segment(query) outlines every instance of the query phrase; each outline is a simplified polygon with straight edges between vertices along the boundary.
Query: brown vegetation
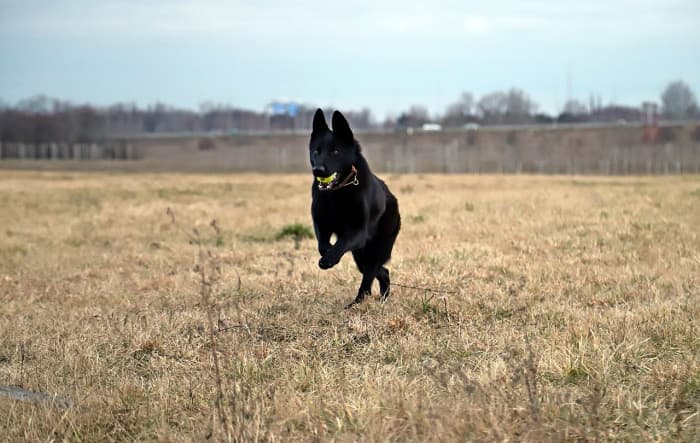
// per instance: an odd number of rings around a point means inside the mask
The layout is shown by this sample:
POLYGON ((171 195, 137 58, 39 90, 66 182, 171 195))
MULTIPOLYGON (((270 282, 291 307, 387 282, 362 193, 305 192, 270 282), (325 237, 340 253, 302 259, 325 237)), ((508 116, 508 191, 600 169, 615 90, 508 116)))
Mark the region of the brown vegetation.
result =
POLYGON ((349 312, 341 308, 354 294, 357 274, 348 256, 333 271, 319 271, 314 240, 308 239, 310 179, 301 175, 188 175, 7 172, 0 171, 0 383, 70 399, 69 408, 47 402, 27 403, 0 397, 0 434, 11 441, 214 440, 458 441, 471 440, 551 441, 646 440, 697 441, 700 431, 700 180, 697 176, 612 178, 395 175, 386 179, 399 198, 404 223, 390 267, 396 285, 386 305, 373 298, 349 312))

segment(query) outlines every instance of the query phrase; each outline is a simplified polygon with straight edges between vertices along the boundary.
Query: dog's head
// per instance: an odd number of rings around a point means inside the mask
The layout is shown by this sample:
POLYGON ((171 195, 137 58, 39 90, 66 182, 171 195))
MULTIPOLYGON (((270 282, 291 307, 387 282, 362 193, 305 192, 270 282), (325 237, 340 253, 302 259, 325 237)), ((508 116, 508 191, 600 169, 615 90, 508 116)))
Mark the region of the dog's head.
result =
POLYGON ((312 171, 320 190, 332 190, 338 188, 354 171, 354 164, 360 151, 359 146, 346 119, 339 111, 335 111, 332 116, 332 132, 328 127, 322 110, 318 109, 314 115, 312 131, 309 148, 312 171))

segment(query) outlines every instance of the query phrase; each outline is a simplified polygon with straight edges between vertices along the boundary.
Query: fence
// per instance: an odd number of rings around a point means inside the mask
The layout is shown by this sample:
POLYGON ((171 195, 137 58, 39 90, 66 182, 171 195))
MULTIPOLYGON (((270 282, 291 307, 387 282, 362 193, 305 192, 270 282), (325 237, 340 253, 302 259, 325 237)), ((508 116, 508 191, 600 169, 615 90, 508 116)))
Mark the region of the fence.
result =
POLYGON ((35 144, 16 142, 0 142, 0 160, 6 159, 64 160, 121 160, 136 159, 136 153, 132 144, 124 140, 118 141, 111 140, 98 143, 39 143, 35 144))
MULTIPOLYGON (((485 128, 457 131, 373 133, 356 134, 374 170, 395 173, 529 173, 552 174, 661 174, 700 173, 700 126, 696 123, 662 126, 651 142, 645 137, 643 128, 636 126, 586 127, 535 127, 485 128)), ((114 166, 105 166, 105 162, 100 162, 100 168, 155 170, 230 172, 308 172, 308 134, 253 135, 131 138, 91 144, 64 144, 54 143, 35 145, 4 143, 0 146, 0 159, 102 160, 121 159, 135 160, 128 162, 113 162, 114 166)), ((56 162, 50 163, 68 169, 80 163, 82 168, 96 167, 94 162, 56 162)), ((5 161, 10 166, 16 163, 5 161)))

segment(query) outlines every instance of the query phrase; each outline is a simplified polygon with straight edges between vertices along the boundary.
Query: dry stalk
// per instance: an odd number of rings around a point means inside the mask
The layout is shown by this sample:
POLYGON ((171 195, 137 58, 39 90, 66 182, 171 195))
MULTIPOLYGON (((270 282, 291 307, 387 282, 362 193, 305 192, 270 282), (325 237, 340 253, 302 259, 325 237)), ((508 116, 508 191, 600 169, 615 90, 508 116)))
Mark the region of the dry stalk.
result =
POLYGON ((540 418, 540 411, 538 387, 537 383, 538 361, 528 337, 526 333, 524 338, 527 349, 527 357, 522 363, 515 368, 512 379, 513 383, 516 383, 522 379, 525 386, 528 399, 528 408, 533 421, 539 422, 540 418))
MULTIPOLYGON (((210 251, 205 249, 198 230, 194 229, 193 231, 195 243, 198 248, 198 263, 195 264, 194 271, 199 275, 199 288, 202 305, 207 314, 207 323, 211 356, 214 366, 214 373, 216 388, 216 398, 215 402, 219 424, 223 430, 226 441, 232 441, 231 423, 224 405, 224 401, 223 382, 221 374, 221 367, 217 350, 218 346, 217 341, 217 334, 218 330, 215 312, 215 307, 211 300, 211 295, 212 287, 218 280, 221 274, 221 269, 216 261, 216 257, 210 251)), ((230 401, 235 405, 235 399, 233 396, 230 401)))

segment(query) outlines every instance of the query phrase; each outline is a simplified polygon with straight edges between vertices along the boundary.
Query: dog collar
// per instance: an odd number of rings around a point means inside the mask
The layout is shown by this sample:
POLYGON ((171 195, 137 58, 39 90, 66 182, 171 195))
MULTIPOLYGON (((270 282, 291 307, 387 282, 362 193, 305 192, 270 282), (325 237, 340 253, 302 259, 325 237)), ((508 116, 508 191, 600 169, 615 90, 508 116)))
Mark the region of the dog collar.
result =
POLYGON ((351 167, 351 171, 348 175, 335 189, 339 189, 349 185, 353 185, 355 186, 359 185, 359 181, 357 177, 357 170, 353 164, 351 167))

